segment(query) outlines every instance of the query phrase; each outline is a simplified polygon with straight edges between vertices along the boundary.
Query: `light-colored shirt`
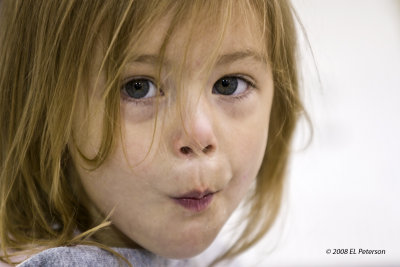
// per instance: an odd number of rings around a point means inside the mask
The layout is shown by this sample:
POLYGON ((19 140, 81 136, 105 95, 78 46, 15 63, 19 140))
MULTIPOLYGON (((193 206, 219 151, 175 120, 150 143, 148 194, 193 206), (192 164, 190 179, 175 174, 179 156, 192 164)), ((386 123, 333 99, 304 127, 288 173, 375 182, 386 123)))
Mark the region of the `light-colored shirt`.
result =
MULTIPOLYGON (((18 265, 19 267, 44 266, 42 267, 50 266, 69 267, 78 266, 82 267, 113 266, 128 266, 126 262, 107 251, 94 246, 78 245, 79 246, 63 247, 58 247, 45 250, 31 257, 18 265)), ((135 267, 147 267, 160 266, 177 267, 190 266, 189 260, 176 260, 166 259, 156 255, 146 250, 125 248, 111 248, 123 256, 135 267)))

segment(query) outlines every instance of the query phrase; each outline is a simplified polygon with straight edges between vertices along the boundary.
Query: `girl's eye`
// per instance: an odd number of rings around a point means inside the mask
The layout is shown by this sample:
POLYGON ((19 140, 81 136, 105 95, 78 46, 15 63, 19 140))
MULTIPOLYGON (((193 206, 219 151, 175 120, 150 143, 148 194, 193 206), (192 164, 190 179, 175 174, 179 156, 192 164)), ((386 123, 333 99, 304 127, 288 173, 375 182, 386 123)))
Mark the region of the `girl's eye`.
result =
POLYGON ((133 79, 127 82, 122 88, 125 92, 130 98, 137 99, 150 98, 155 96, 156 94, 156 87, 153 82, 147 79, 143 78, 139 78, 137 79, 133 79))
POLYGON ((238 77, 233 77, 227 76, 218 80, 214 85, 212 91, 214 94, 229 95, 238 95, 245 92, 249 86, 249 82, 243 79, 238 77))

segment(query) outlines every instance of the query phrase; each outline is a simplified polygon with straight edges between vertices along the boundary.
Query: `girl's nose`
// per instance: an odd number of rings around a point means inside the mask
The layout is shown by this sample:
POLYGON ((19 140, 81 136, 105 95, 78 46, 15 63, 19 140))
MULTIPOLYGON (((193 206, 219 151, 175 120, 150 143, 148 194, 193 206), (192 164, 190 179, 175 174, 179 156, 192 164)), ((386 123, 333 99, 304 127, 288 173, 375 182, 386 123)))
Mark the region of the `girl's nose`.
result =
POLYGON ((177 126, 173 140, 173 149, 175 154, 179 157, 184 158, 188 158, 196 156, 211 156, 217 149, 217 140, 215 135, 215 131, 213 123, 213 118, 210 110, 205 103, 201 103, 201 100, 196 106, 191 115, 186 114, 182 114, 184 124, 180 123, 177 126))

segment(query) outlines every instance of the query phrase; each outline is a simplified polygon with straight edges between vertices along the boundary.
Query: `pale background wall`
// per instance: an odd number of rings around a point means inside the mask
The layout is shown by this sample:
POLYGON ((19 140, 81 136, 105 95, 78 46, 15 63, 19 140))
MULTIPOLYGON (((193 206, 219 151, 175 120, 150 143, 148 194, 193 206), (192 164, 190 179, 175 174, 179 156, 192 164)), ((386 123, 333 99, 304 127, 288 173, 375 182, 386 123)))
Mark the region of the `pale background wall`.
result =
MULTIPOLYGON (((292 161, 285 208, 280 221, 270 236, 254 249, 233 262, 230 266, 400 266, 400 55, 400 1, 392 0, 293 0, 294 4, 307 32, 321 79, 319 83, 309 52, 303 47, 305 95, 306 104, 313 121, 314 135, 312 144, 304 151, 300 149, 304 141, 304 124, 298 131, 294 155, 292 161), (378 249, 386 249, 386 255, 326 255, 326 249, 378 249)), ((224 243, 229 233, 225 229, 213 246, 198 258, 201 262, 215 254, 224 243)))

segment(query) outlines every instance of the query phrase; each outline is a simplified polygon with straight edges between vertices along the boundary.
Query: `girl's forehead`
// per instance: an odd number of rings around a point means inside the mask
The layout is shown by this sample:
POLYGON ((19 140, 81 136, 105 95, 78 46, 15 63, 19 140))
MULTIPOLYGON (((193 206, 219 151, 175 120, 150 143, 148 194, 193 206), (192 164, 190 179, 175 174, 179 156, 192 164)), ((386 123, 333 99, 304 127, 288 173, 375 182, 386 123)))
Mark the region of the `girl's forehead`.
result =
MULTIPOLYGON (((181 62, 184 56, 186 62, 190 62, 190 67, 197 68, 201 66, 213 55, 217 52, 216 58, 222 55, 229 55, 243 53, 252 53, 266 59, 266 43, 264 40, 259 21, 254 16, 246 17, 235 12, 231 18, 221 26, 206 20, 200 24, 192 25, 190 21, 178 25, 170 35, 167 42, 163 59, 164 65, 170 65, 181 62)), ((160 50, 166 39, 168 31, 171 26, 171 16, 167 16, 155 22, 152 27, 146 30, 140 39, 131 40, 135 42, 129 54, 131 59, 136 62, 153 63, 157 62, 160 50)))

